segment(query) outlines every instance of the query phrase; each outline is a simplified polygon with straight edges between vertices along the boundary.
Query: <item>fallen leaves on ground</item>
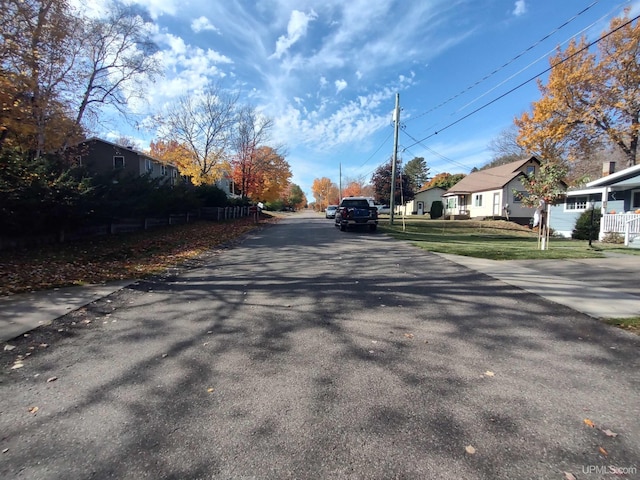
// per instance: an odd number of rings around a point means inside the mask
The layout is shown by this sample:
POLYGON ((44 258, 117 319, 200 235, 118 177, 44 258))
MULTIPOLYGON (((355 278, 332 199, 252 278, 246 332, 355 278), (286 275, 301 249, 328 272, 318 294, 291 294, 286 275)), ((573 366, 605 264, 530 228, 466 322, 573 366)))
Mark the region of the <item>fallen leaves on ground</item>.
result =
POLYGON ((583 422, 588 426, 592 428, 595 428, 595 426, 594 422, 589 419, 584 419, 583 422))
POLYGON ((252 230, 275 220, 271 219, 262 220, 257 225, 250 217, 223 222, 201 222, 155 229, 135 233, 91 238, 80 242, 17 250, 0 251, 0 295, 42 290, 66 286, 101 283, 109 281, 140 278, 164 272, 168 268, 230 243, 252 230))

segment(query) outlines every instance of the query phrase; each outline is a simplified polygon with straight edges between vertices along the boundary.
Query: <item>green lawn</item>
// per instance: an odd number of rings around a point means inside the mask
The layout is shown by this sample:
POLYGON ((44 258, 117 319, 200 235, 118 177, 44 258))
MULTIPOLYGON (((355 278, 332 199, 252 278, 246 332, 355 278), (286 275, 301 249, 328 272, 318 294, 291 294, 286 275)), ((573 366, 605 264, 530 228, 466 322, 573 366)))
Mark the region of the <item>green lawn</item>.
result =
POLYGON ((640 254, 640 251, 627 248, 621 245, 592 242, 593 246, 589 248, 588 241, 551 237, 548 244, 548 250, 539 250, 537 232, 506 221, 438 220, 433 220, 422 218, 406 218, 404 224, 402 218, 395 217, 394 224, 390 226, 387 219, 381 219, 379 229, 397 239, 408 241, 428 251, 453 254, 497 260, 589 258, 597 258, 605 256, 604 251, 631 254, 640 254))

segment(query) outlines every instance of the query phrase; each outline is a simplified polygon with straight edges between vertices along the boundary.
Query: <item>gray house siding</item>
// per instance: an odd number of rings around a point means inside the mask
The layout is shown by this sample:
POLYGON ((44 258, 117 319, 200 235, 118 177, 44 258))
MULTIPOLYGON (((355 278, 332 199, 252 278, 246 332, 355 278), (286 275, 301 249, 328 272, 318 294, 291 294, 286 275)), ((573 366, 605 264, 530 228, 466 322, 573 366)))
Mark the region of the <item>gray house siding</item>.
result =
POLYGON ((80 162, 91 175, 107 175, 115 173, 124 176, 139 176, 148 175, 153 178, 160 178, 173 185, 179 181, 180 176, 177 168, 172 165, 165 164, 141 152, 96 138, 92 138, 84 142, 81 149, 80 162))

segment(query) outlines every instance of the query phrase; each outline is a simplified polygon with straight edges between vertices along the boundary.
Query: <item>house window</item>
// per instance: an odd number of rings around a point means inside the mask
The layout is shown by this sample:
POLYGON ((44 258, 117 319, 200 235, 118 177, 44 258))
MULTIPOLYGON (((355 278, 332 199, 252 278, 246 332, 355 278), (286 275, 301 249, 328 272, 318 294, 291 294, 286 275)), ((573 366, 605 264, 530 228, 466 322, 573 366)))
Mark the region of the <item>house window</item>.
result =
POLYGON ((532 176, 535 175, 535 166, 531 165, 533 166, 527 166, 526 173, 528 176, 532 176))
POLYGON ((482 200, 483 196, 481 194, 477 194, 476 196, 475 194, 475 199, 474 203, 476 207, 482 207, 482 200))
POLYGON ((162 175, 165 176, 167 175, 167 167, 166 165, 162 165, 161 168, 162 175))
POLYGON ((513 199, 513 203, 521 203, 523 199, 528 197, 529 193, 525 191, 518 191, 514 193, 513 199))
POLYGON ((634 209, 639 209, 640 207, 640 190, 636 190, 631 192, 631 208, 634 209))
POLYGON ((152 172, 153 170, 153 161, 150 159, 146 159, 146 168, 147 172, 152 172))
POLYGON ((125 160, 124 156, 114 156, 113 159, 113 163, 114 169, 120 169, 124 168, 125 164, 125 160))
POLYGON ((452 209, 457 207, 457 198, 455 197, 449 197, 447 200, 447 208, 452 209))
POLYGON ((575 211, 586 210, 588 202, 588 196, 577 196, 575 197, 568 197, 565 202, 565 210, 570 211, 575 211))

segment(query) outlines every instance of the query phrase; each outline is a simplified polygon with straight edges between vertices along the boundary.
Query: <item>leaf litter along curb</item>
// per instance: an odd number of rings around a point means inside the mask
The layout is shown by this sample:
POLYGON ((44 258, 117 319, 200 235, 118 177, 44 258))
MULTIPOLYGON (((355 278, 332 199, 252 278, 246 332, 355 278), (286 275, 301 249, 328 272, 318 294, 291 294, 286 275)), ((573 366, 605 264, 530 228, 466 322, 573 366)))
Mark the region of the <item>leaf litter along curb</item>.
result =
POLYGON ((193 259, 207 252, 232 244, 247 233, 278 220, 270 217, 263 217, 258 224, 249 218, 217 223, 209 222, 199 222, 124 235, 101 237, 80 242, 29 249, 13 250, 0 252, 0 296, 76 285, 95 284, 118 280, 140 278, 159 273, 193 259))

